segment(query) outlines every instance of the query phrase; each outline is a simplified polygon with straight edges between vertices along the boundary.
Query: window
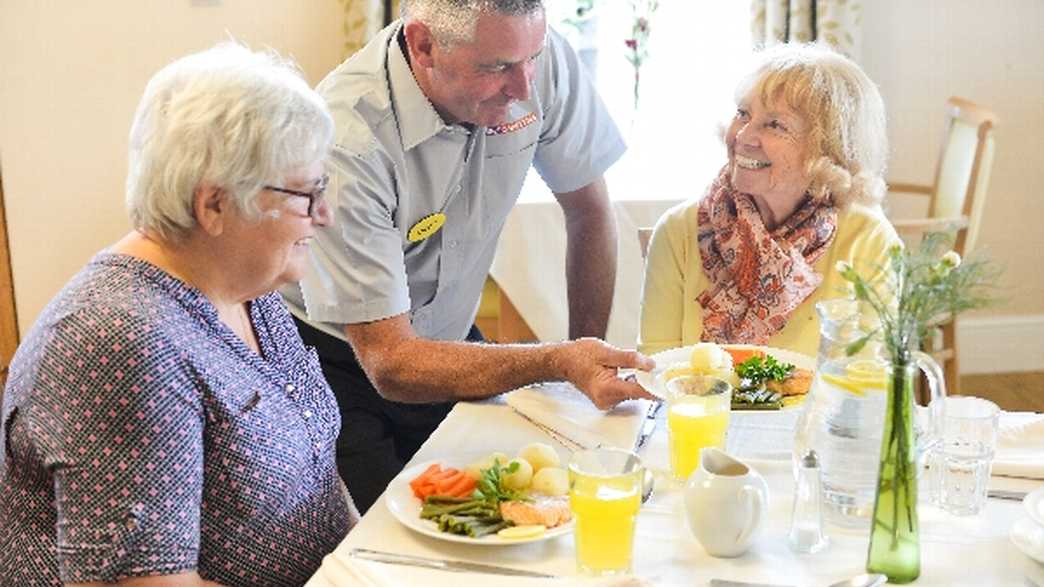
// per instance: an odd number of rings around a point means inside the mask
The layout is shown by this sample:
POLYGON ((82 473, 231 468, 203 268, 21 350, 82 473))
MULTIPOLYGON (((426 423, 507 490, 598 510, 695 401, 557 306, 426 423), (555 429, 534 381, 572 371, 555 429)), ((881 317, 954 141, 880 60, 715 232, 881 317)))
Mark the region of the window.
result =
MULTIPOLYGON (((552 0, 548 14, 553 26, 568 38, 594 73, 599 92, 629 144, 628 154, 609 171, 608 177, 614 198, 667 200, 688 198, 701 193, 726 160, 720 136, 735 107, 733 93, 738 77, 751 53, 749 2, 700 0, 661 0, 652 20, 648 57, 640 69, 640 96, 636 112, 633 99, 634 70, 625 56, 625 40, 630 37, 633 14, 629 0, 594 0, 595 33, 582 35, 577 27, 562 23, 582 0, 552 0)), ((546 190, 537 177, 531 177, 522 198, 546 197, 546 190), (537 194, 532 184, 538 184, 544 194, 537 194)))

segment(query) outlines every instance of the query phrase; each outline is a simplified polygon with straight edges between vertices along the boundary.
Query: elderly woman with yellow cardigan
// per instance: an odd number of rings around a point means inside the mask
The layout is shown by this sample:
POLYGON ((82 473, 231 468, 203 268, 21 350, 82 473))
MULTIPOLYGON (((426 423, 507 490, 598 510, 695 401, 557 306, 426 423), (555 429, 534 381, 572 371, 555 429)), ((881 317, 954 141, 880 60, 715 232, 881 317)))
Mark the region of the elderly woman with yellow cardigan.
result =
POLYGON ((760 54, 755 68, 738 87, 736 112, 725 134, 728 161, 702 198, 675 206, 660 219, 651 238, 642 297, 639 350, 647 354, 704 341, 766 345, 815 355, 819 337, 814 308, 819 301, 846 296, 846 283, 835 270, 837 261, 846 261, 868 274, 885 263, 888 247, 901 242, 879 207, 883 197, 887 147, 884 105, 878 90, 861 69, 845 57, 817 45, 782 45, 760 54))

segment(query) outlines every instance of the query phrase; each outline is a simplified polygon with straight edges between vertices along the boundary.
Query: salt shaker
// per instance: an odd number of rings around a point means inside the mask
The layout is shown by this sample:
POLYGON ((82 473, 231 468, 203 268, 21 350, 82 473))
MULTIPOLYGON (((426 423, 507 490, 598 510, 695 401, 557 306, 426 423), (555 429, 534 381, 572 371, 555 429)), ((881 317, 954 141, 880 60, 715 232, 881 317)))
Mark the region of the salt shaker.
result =
POLYGON ((809 554, 818 552, 828 546, 828 540, 823 531, 821 508, 821 484, 819 460, 815 451, 810 449, 804 455, 798 464, 797 479, 794 497, 791 528, 788 537, 788 545, 794 552, 809 554))

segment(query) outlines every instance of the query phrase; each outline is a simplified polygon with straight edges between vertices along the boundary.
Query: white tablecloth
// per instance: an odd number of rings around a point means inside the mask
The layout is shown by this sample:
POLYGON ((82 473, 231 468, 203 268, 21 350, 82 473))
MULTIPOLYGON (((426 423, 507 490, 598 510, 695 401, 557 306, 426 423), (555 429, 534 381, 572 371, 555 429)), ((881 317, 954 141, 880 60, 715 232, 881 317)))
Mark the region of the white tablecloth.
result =
MULTIPOLYGON (((533 171, 528 178, 522 195, 506 221, 491 270, 492 277, 511 300, 538 338, 543 341, 564 340, 568 334, 568 314, 565 273, 566 236, 561 208, 533 171)), ((627 184, 614 167, 607 176, 617 222, 619 238, 617 275, 611 316, 606 341, 624 348, 634 348, 637 340, 639 307, 643 265, 637 238, 637 228, 651 227, 668 208, 693 195, 684 191, 658 192, 650 182, 648 189, 627 184)))
MULTIPOLYGON (((712 578, 801 585, 825 585, 858 573, 864 569, 868 539, 864 533, 827 528, 832 544, 820 554, 797 556, 788 549, 785 542, 791 511, 793 484, 787 451, 766 451, 763 447, 786 444, 790 436, 792 413, 734 414, 727 449, 757 469, 770 485, 768 520, 750 551, 734 560, 709 557, 687 530, 679 488, 666 481, 666 433, 663 421, 641 455, 645 463, 657 472, 658 490, 639 514, 635 548, 635 574, 655 585, 705 585, 712 578), (753 456, 743 446, 754 447, 753 456)), ((927 505, 921 506, 922 573, 915 585, 1034 585, 1044 585, 1044 567, 1025 556, 1011 544, 1008 535, 1013 522, 1026 516, 1020 502, 990 499, 983 513, 970 517, 953 517, 927 505)), ((378 501, 317 573, 312 585, 355 585, 334 559, 343 559, 351 548, 364 548, 399 553, 517 567, 568 577, 576 575, 573 540, 569 535, 541 542, 500 547, 457 544, 418 534, 396 522, 382 500, 378 501)), ((544 434, 497 399, 484 403, 459 403, 414 458, 413 463, 497 449, 511 455, 530 441, 550 442, 544 434)), ((495 576, 442 573, 439 583, 453 586, 498 584, 495 576)), ((380 570, 389 584, 408 585, 417 570, 384 564, 380 570)), ((1031 490, 1041 485, 1039 481, 993 478, 996 488, 1031 490)), ((428 571, 429 579, 440 572, 428 571)))

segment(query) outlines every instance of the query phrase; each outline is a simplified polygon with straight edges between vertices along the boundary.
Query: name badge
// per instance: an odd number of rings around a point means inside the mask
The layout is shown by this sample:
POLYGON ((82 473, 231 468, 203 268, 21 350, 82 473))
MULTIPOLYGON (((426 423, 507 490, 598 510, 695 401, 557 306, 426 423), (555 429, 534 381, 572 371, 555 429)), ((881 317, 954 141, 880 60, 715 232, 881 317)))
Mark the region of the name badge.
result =
POLYGON ((407 234, 407 238, 409 242, 417 242, 426 239, 437 232, 444 224, 446 220, 446 214, 439 212, 428 215, 421 219, 410 228, 407 234))

